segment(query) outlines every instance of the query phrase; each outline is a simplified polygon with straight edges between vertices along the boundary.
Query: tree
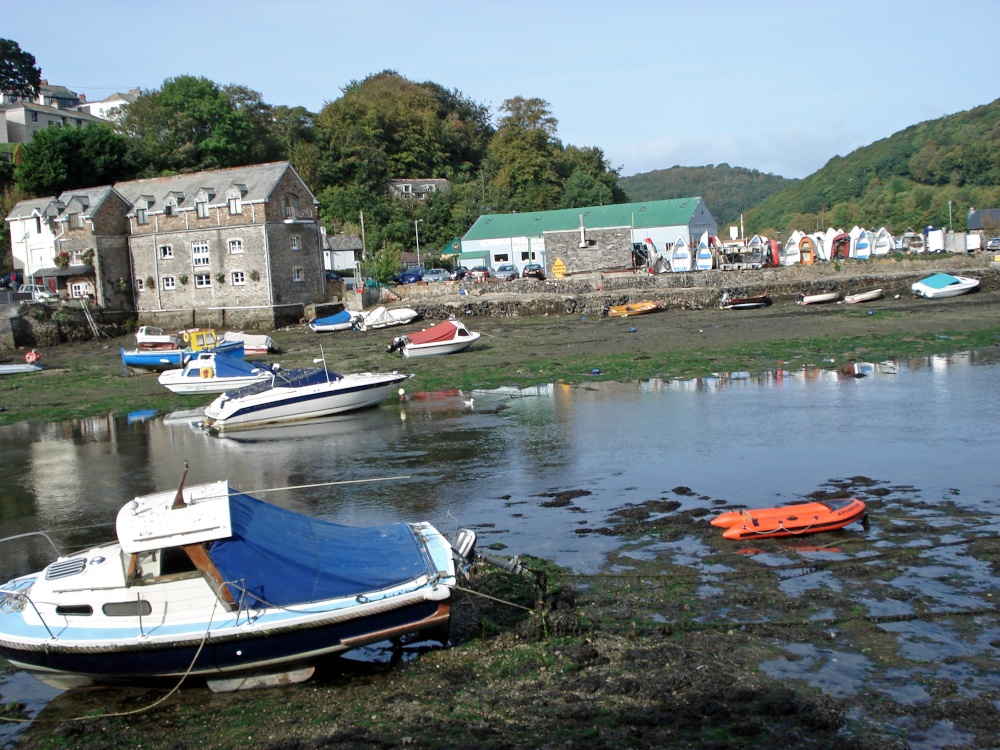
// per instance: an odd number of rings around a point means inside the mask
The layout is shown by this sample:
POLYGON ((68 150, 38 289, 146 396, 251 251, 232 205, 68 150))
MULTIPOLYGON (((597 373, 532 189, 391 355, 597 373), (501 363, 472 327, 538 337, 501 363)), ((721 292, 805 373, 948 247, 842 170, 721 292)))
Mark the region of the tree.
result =
POLYGON ((80 128, 66 126, 46 128, 35 133, 31 142, 22 146, 14 171, 14 181, 17 187, 31 195, 56 195, 66 190, 110 184, 133 176, 127 156, 126 140, 104 124, 92 123, 80 128))
POLYGON ((18 96, 34 98, 38 93, 41 82, 41 70, 36 64, 35 57, 21 49, 18 43, 11 40, 0 38, 0 91, 9 92, 18 96))
POLYGON ((237 85, 222 87, 203 77, 182 76, 165 81, 161 89, 143 91, 135 101, 122 107, 115 121, 117 129, 127 137, 147 175, 215 169, 251 164, 275 158, 278 152, 273 135, 270 106, 263 102, 258 93, 237 85))
POLYGON ((504 101, 499 110, 504 113, 499 122, 497 131, 488 148, 491 183, 506 200, 508 210, 523 211, 547 210, 556 207, 562 187, 558 168, 558 157, 562 146, 555 137, 557 122, 549 110, 549 104, 545 100, 516 97, 504 101))

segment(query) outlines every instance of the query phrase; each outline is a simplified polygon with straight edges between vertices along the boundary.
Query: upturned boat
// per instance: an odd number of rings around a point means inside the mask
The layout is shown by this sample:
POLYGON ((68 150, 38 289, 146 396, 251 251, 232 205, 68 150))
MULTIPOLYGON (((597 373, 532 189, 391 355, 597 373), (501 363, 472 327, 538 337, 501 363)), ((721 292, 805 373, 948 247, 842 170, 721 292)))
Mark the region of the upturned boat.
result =
POLYGON ((185 489, 183 479, 178 489, 134 498, 117 513, 116 541, 59 558, 39 572, 15 578, 0 587, 0 656, 47 684, 64 689, 119 682, 146 684, 152 679, 202 676, 215 691, 291 683, 309 679, 315 659, 368 644, 418 634, 445 642, 450 618, 450 602, 457 570, 474 552, 475 534, 464 529, 455 540, 460 552, 431 523, 396 523, 373 527, 347 527, 294 513, 232 489, 226 480, 185 489))
POLYGON ((744 539, 800 535, 839 529, 855 521, 864 519, 866 512, 865 503, 857 498, 845 498, 797 504, 783 507, 729 511, 718 516, 711 521, 711 525, 725 529, 723 536, 729 539, 744 539))

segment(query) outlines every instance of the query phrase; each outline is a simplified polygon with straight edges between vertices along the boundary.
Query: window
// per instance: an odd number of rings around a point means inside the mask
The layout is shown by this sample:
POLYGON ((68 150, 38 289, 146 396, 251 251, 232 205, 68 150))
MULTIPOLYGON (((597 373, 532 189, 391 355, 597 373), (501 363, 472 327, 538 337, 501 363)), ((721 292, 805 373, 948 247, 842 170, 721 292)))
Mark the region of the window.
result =
POLYGON ((142 225, 148 224, 148 215, 146 209, 136 209, 136 220, 137 224, 142 225))
POLYGON ((409 184, 402 184, 398 186, 399 192, 403 194, 410 194, 412 191, 412 186, 409 184))
POLYGON ((197 267, 210 265, 209 246, 208 241, 198 241, 192 243, 192 250, 193 266, 197 267))
POLYGON ((211 286, 211 278, 210 274, 204 273, 200 274, 195 274, 195 288, 207 288, 211 286))
POLYGON ((522 251, 521 254, 521 258, 519 258, 523 261, 531 260, 530 255, 531 255, 529 251, 522 251))
POLYGON ((292 219, 297 218, 299 205, 298 196, 291 194, 282 196, 283 217, 287 219, 292 219))
POLYGON ((90 290, 88 284, 80 282, 75 282, 70 285, 70 296, 74 299, 80 299, 89 296, 90 290))
POLYGON ((31 113, 31 118, 30 118, 32 122, 38 122, 38 113, 33 111, 31 113))
POLYGON ((162 259, 171 259, 174 257, 172 245, 164 245, 159 247, 159 257, 162 259))
POLYGON ((195 208, 196 206, 196 214, 198 218, 207 218, 209 214, 208 209, 208 201, 196 201, 195 208))
POLYGON ((165 276, 162 280, 162 286, 163 290, 174 290, 176 287, 176 282, 174 276, 165 276))
POLYGON ((243 271, 234 271, 231 275, 232 285, 245 285, 246 283, 245 275, 243 271))
POLYGON ((136 290, 139 291, 144 291, 145 285, 144 279, 140 278, 135 280, 136 290))
POLYGON ((505 263, 509 262, 509 256, 506 252, 501 254, 496 254, 494 257, 494 261, 497 263, 505 263))
POLYGON ((121 602, 107 603, 102 606, 102 611, 105 615, 110 617, 117 616, 149 616, 152 612, 152 608, 149 602, 145 600, 134 600, 121 602))
POLYGON ((41 227, 41 217, 36 215, 35 219, 36 229, 36 233, 40 234, 42 230, 41 227))
POLYGON ((298 252, 300 249, 300 238, 297 236, 290 236, 290 247, 293 252, 298 252))
POLYGON ((74 213, 70 215, 69 220, 69 224, 71 229, 78 229, 83 227, 83 217, 81 213, 74 213))
POLYGON ((164 206, 164 214, 165 216, 169 216, 173 215, 173 206, 168 204, 164 206))
POLYGON ((304 271, 302 267, 297 267, 292 269, 292 274, 293 282, 300 282, 304 281, 304 271))
POLYGON ((244 252, 243 247, 243 243, 242 239, 229 239, 228 242, 228 248, 229 254, 241 254, 244 252))
POLYGON ((228 200, 229 211, 231 215, 242 214, 242 203, 240 198, 235 197, 228 200))

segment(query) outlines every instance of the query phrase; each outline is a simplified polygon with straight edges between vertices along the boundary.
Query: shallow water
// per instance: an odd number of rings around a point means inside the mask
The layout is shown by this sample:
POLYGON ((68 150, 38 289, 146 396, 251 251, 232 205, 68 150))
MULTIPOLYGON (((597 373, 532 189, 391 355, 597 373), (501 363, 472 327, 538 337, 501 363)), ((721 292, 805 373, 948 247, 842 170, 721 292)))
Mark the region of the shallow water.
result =
MULTIPOLYGON (((860 367, 845 372, 781 369, 755 376, 738 373, 687 381, 600 382, 484 392, 469 394, 414 394, 362 413, 301 424, 213 436, 195 426, 199 413, 90 419, 50 425, 21 424, 0 429, 0 519, 4 536, 46 530, 65 552, 111 539, 116 511, 133 496, 176 487, 187 464, 189 485, 227 478, 233 487, 294 510, 350 525, 426 519, 453 530, 457 522, 478 529, 482 546, 502 547, 504 554, 531 553, 583 573, 597 573, 618 538, 576 531, 603 525, 612 508, 668 496, 684 509, 737 505, 766 506, 800 499, 838 479, 869 477, 890 490, 883 523, 868 533, 874 541, 918 516, 964 531, 969 521, 950 519, 948 507, 982 515, 977 528, 1000 521, 991 514, 1000 493, 1000 473, 995 471, 996 435, 1000 433, 1000 358, 995 350, 860 367), (574 491, 570 504, 546 503, 559 493, 574 491)), ((941 547, 930 562, 891 581, 890 587, 915 592, 938 607, 981 607, 985 592, 997 589, 988 567, 955 548, 941 547)), ((839 695, 866 677, 863 662, 849 665, 812 652, 773 667, 777 675, 800 678, 839 695)), ((0 579, 38 568, 51 558, 51 549, 38 537, 0 546, 0 579)), ((943 624, 895 623, 906 657, 919 660, 947 644, 950 630, 943 624)), ((635 555, 665 554, 710 576, 726 566, 704 563, 702 542, 692 539, 652 546, 635 555)), ((829 573, 818 572, 780 582, 789 596, 839 585, 829 573)), ((22 700, 34 708, 48 700, 27 694, 18 678, 0 681, 3 700, 22 700)), ((874 597, 861 603, 874 615, 907 612, 909 604, 874 597)), ((757 555, 762 567, 788 563, 786 555, 757 555)), ((804 554, 836 558, 837 550, 804 554)), ((887 695, 906 688, 885 684, 887 695)))

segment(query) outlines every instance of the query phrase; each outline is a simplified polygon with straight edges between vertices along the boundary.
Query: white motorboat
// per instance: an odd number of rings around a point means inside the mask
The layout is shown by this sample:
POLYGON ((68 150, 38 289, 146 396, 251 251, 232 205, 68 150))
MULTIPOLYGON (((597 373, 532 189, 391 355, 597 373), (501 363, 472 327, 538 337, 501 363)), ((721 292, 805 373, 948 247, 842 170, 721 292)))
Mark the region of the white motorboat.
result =
POLYGON ((390 373, 363 372, 340 375, 329 370, 325 367, 273 372, 269 381, 226 392, 217 397, 205 410, 205 427, 215 431, 246 428, 262 425, 303 420, 377 406, 400 384, 411 376, 394 371, 390 373))
POLYGON ((475 533, 460 530, 453 546, 431 523, 396 523, 373 527, 345 527, 282 509, 232 489, 226 480, 185 489, 183 479, 178 489, 134 498, 117 513, 116 541, 59 558, 39 572, 17 577, 0 587, 0 656, 47 684, 64 689, 119 682, 143 684, 162 678, 204 677, 215 692, 308 680, 314 670, 313 661, 322 656, 417 633, 444 642, 450 618, 450 605, 457 569, 474 554, 475 533))
POLYGON ((876 300, 884 296, 882 287, 868 291, 855 294, 847 295, 844 298, 844 302, 848 304, 853 304, 876 300))
POLYGON ((467 349, 480 338, 480 334, 469 330, 458 320, 447 320, 420 331, 398 337, 387 346, 387 352, 402 351, 403 356, 410 358, 415 357, 456 353, 467 349))
POLYGON ((278 350, 272 339, 265 334, 249 334, 242 331, 237 332, 227 332, 223 334, 222 341, 227 342, 239 341, 243 343, 245 354, 249 354, 264 355, 278 350))
POLYGON ((938 273, 912 284, 911 289, 915 296, 931 299, 946 298, 961 295, 969 292, 979 286, 980 280, 975 278, 949 275, 951 274, 938 273))
POLYGON ((796 302, 797 304, 804 305, 834 302, 840 298, 840 293, 835 291, 830 292, 807 295, 801 292, 796 302))
POLYGON ((407 324, 419 318, 419 312, 409 308, 393 308, 379 307, 370 311, 361 312, 356 324, 361 331, 407 324))
POLYGON ((351 329, 356 327, 360 318, 360 313, 345 309, 333 315, 317 319, 309 323, 309 328, 314 332, 331 332, 351 329))
POLYGON ((220 393, 245 387, 260 382, 269 382, 279 366, 247 361, 220 353, 208 351, 198 353, 181 368, 162 371, 158 379, 159 383, 174 393, 189 394, 220 393))

